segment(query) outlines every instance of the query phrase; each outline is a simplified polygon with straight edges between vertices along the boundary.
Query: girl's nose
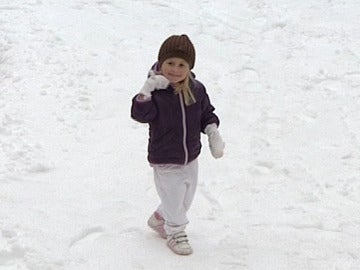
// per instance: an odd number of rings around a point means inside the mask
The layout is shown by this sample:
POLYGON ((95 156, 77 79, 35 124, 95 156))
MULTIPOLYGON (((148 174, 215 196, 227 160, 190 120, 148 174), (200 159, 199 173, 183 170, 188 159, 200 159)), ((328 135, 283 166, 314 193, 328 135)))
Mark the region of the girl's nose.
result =
POLYGON ((172 68, 173 73, 174 72, 178 72, 179 68, 178 66, 174 65, 172 68))

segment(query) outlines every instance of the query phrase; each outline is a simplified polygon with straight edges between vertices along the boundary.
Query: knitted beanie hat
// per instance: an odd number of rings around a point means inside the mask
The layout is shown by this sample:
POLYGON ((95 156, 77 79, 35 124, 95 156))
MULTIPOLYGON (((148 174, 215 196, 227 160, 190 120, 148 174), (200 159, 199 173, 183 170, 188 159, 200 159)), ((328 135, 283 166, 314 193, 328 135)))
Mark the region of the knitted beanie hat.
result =
POLYGON ((174 35, 167 38, 163 43, 160 48, 158 56, 158 65, 160 69, 161 66, 166 59, 173 57, 178 57, 183 59, 189 64, 190 70, 194 67, 195 59, 195 49, 192 43, 187 35, 183 34, 184 35, 174 35))

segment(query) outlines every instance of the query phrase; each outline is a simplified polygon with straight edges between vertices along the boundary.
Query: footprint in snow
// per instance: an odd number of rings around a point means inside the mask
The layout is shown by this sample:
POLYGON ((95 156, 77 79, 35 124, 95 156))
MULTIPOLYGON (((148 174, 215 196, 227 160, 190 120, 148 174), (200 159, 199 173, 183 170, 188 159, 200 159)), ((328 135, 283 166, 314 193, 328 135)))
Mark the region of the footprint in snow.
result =
POLYGON ((104 230, 104 228, 100 226, 96 226, 91 228, 85 229, 71 239, 69 246, 72 248, 78 245, 82 244, 86 242, 93 241, 103 234, 104 230))

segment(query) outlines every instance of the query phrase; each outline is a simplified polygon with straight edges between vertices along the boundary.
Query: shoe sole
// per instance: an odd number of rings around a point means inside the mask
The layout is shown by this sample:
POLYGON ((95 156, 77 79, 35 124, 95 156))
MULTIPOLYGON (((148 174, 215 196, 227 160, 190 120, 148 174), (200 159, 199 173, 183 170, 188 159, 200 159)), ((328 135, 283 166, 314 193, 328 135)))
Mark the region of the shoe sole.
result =
POLYGON ((168 241, 167 245, 171 251, 173 251, 175 254, 184 256, 191 255, 193 252, 192 248, 191 250, 187 250, 179 251, 173 248, 169 243, 168 241))

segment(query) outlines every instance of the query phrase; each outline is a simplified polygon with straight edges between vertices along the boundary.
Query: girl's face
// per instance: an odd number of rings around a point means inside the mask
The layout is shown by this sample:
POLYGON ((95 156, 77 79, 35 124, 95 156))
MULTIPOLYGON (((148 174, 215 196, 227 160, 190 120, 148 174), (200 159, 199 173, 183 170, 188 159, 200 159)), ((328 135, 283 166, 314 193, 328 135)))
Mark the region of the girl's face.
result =
POLYGON ((169 58, 164 61, 162 65, 160 70, 163 76, 164 76, 169 80, 171 84, 175 84, 180 82, 184 80, 187 77, 190 70, 188 64, 184 59, 176 57, 172 57, 174 58, 169 58))

